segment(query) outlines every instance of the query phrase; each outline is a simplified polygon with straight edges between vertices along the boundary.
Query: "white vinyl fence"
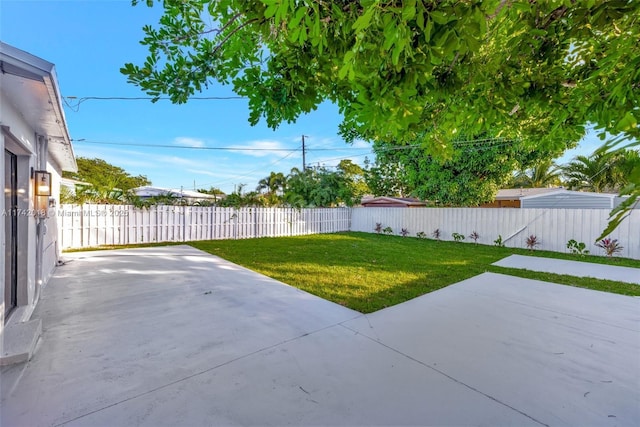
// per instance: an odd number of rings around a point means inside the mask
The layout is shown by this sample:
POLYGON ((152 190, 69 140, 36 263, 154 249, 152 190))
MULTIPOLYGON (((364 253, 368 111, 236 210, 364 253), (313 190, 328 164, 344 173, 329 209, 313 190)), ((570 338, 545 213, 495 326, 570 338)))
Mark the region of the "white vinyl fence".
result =
POLYGON ((54 214, 58 217, 60 249, 93 247, 103 245, 120 245, 159 242, 182 242, 199 240, 238 239, 265 237, 290 236, 348 231, 350 227, 350 208, 327 209, 259 208, 233 208, 182 206, 154 206, 142 209, 124 205, 61 205, 54 214))
MULTIPOLYGON (((603 250, 595 246, 594 242, 608 224, 609 209, 546 209, 466 208, 353 208, 351 215, 351 231, 373 232, 378 222, 384 227, 390 227, 395 235, 400 234, 403 227, 408 230, 410 236, 415 237, 418 232, 422 231, 431 239, 433 231, 439 228, 442 240, 454 240, 451 233, 458 233, 465 236, 464 242, 473 242, 468 236, 474 231, 479 234, 478 243, 493 245, 496 239, 501 235, 505 246, 526 248, 527 236, 534 235, 539 239, 540 244, 537 249, 568 253, 566 246, 570 239, 585 243, 591 254, 603 256, 603 250)), ((617 256, 640 259, 640 209, 634 209, 626 220, 609 237, 617 239, 624 248, 617 256)))
MULTIPOLYGON (((398 236, 404 227, 412 238, 422 230, 430 239, 434 230, 439 229, 442 240, 453 240, 452 233, 464 234, 466 243, 472 242, 468 236, 475 230, 479 235, 478 243, 492 245, 499 235, 507 247, 526 247, 525 239, 534 234, 541 243, 536 249, 567 252, 566 243, 571 239, 585 243, 591 254, 602 255, 604 251, 593 244, 608 222, 609 210, 602 209, 428 208, 344 208, 312 209, 274 208, 234 208, 179 206, 155 206, 145 209, 119 205, 61 205, 57 212, 61 249, 157 242, 183 242, 199 240, 238 239, 302 235, 348 231, 374 232, 377 223, 390 228, 398 236)), ((610 236, 617 239, 624 248, 618 256, 640 259, 640 209, 636 209, 610 236)))

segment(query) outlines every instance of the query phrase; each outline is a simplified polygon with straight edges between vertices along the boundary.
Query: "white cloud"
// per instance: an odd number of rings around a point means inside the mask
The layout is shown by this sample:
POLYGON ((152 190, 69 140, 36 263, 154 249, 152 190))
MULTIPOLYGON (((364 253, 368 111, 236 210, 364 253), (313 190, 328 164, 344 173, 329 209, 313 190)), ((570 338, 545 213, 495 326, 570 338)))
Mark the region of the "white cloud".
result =
POLYGON ((183 157, 176 156, 158 155, 150 155, 151 158, 158 163, 162 163, 172 167, 174 170, 178 167, 182 167, 203 168, 210 164, 205 160, 195 160, 183 157))
MULTIPOLYGON (((232 145, 231 148, 242 149, 248 149, 245 151, 238 150, 237 153, 258 157, 263 157, 273 155, 283 156, 287 154, 287 151, 281 151, 289 149, 283 145, 280 141, 270 140, 258 140, 254 141, 251 141, 245 144, 239 145, 232 145)), ((293 147, 291 151, 296 150, 293 147)))
POLYGON ((174 145, 187 147, 200 148, 205 147, 205 142, 199 139, 187 137, 177 137, 173 140, 174 145))
POLYGON ((355 139, 357 140, 354 140, 351 146, 357 148, 371 148, 371 144, 369 142, 359 139, 355 139))
POLYGON ((218 178, 225 177, 225 175, 218 172, 214 172, 207 170, 192 169, 188 169, 185 171, 192 173, 200 175, 204 175, 218 178))

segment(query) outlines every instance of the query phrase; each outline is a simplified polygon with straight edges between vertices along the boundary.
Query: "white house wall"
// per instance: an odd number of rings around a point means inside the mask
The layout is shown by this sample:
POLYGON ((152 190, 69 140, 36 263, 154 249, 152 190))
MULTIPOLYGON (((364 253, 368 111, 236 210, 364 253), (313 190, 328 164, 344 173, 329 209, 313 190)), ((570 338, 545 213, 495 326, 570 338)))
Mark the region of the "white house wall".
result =
POLYGON ((43 277, 43 283, 47 283, 54 270, 60 255, 58 226, 57 209, 60 203, 59 197, 61 184, 61 172, 60 167, 49 161, 46 170, 52 174, 52 190, 54 205, 50 210, 49 217, 45 220, 46 232, 43 243, 43 269, 42 273, 43 277))
MULTIPOLYGON (((0 150, 4 154, 5 149, 17 155, 18 207, 17 226, 18 264, 17 279, 18 283, 17 296, 17 307, 10 317, 10 321, 20 322, 29 318, 37 302, 38 294, 38 288, 36 283, 38 276, 36 262, 36 239, 37 221, 33 213, 35 209, 33 198, 33 187, 31 171, 38 169, 36 133, 34 128, 29 125, 22 116, 0 91, 0 100, 1 110, 0 123, 3 127, 0 150), (5 134, 6 129, 10 134, 5 134)), ((43 242, 44 244, 42 276, 42 285, 46 282, 55 267, 57 259, 57 230, 55 216, 46 220, 48 231, 43 242)), ((53 194, 59 194, 60 182, 60 168, 56 165, 50 163, 48 169, 52 174, 52 186, 53 194)), ((3 253, 2 260, 2 313, 4 313, 4 275, 5 271, 4 254, 7 249, 3 223, 1 240, 3 253)), ((3 196, 2 201, 2 212, 6 214, 3 196)), ((2 170, 2 185, 4 189, 4 170, 2 170)))
MULTIPOLYGON (((4 323, 5 302, 4 297, 5 262, 6 245, 5 232, 5 225, 3 224, 0 228, 0 246, 2 250, 2 255, 0 258, 0 277, 4 284, 0 288, 0 327, 3 327, 4 323)), ((0 131, 0 148, 4 156, 4 134, 0 131)), ((6 214, 4 196, 0 200, 0 209, 4 216, 6 214)), ((0 178, 4 189, 4 160, 2 163, 2 169, 0 169, 0 178)), ((0 353, 1 355, 4 349, 4 339, 0 339, 0 353)), ((1 92, 0 95, 0 107, 1 103, 1 92)))
MULTIPOLYGON (((17 290, 17 313, 13 313, 12 318, 18 321, 28 318, 36 303, 36 271, 35 264, 36 222, 34 217, 20 213, 27 213, 34 208, 31 199, 32 189, 30 173, 32 167, 36 167, 35 144, 35 130, 31 128, 4 95, 0 91, 0 104, 2 108, 2 114, 0 118, 0 124, 10 132, 10 136, 3 132, 2 145, 1 150, 3 154, 5 149, 17 155, 17 180, 18 190, 17 243, 18 247, 17 290)), ((7 249, 3 223, 3 261, 5 252, 7 249)), ((1 177, 3 189, 5 188, 3 169, 1 177)), ((3 282, 2 293, 4 299, 4 284, 3 282)), ((3 211, 6 215, 11 213, 5 211, 3 206, 3 211)), ((4 283, 4 270, 2 275, 4 283)))

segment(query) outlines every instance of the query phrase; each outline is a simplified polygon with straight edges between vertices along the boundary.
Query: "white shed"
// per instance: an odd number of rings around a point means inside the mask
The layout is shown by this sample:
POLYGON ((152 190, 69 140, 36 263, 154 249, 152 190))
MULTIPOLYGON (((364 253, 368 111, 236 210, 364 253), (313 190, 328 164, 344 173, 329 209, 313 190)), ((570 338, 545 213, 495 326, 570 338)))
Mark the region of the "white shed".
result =
POLYGON ((574 191, 563 189, 558 189, 555 191, 527 196, 521 198, 521 208, 545 208, 568 209, 611 209, 618 205, 624 199, 617 196, 618 194, 586 192, 574 191))

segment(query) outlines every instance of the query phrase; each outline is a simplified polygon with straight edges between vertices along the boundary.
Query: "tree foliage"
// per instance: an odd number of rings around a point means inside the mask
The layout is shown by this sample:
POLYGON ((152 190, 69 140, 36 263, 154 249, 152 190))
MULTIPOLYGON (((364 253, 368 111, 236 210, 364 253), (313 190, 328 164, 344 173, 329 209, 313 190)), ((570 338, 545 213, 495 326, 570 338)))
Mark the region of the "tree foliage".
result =
POLYGON ((262 204, 265 206, 277 206, 281 204, 282 198, 286 187, 287 179, 283 173, 279 172, 271 172, 270 175, 260 180, 255 191, 261 193, 262 204))
POLYGON ((209 189, 201 188, 197 190, 199 192, 204 194, 208 194, 216 196, 220 196, 224 197, 225 195, 224 191, 216 187, 210 186, 209 189))
POLYGON ((129 194, 131 189, 141 186, 149 185, 152 183, 143 175, 133 176, 120 167, 110 164, 103 159, 79 157, 76 160, 78 168, 78 172, 63 172, 63 177, 80 181, 89 185, 80 184, 76 186, 75 196, 67 194, 65 200, 70 202, 77 203, 93 202, 94 203, 122 203, 131 201, 132 196, 129 194))
POLYGON ((302 171, 294 167, 288 177, 284 201, 288 205, 296 207, 331 207, 343 205, 351 206, 360 202, 362 196, 369 190, 364 181, 363 170, 357 165, 349 161, 342 161, 335 171, 322 167, 308 168, 302 171))
POLYGON ((348 159, 342 159, 337 166, 337 171, 343 175, 343 189, 342 196, 346 204, 351 205, 359 203, 363 196, 371 192, 365 178, 365 170, 359 165, 348 159))
POLYGON ((562 184, 561 174, 562 176, 561 168, 553 160, 543 159, 538 162, 531 168, 520 170, 514 177, 510 184, 510 187, 515 188, 534 188, 557 187, 562 184))
POLYGON ((146 176, 141 175, 133 176, 120 167, 110 164, 103 159, 93 158, 77 157, 76 161, 78 168, 78 172, 63 172, 64 177, 73 179, 88 183, 96 187, 105 187, 111 189, 116 188, 125 191, 141 186, 150 185, 151 183, 146 176))
POLYGON ((375 187, 374 194, 390 196, 395 195, 405 196, 409 195, 441 205, 454 206, 472 206, 491 201, 498 189, 506 186, 511 179, 513 171, 529 167, 536 162, 554 156, 558 152, 548 152, 544 150, 529 150, 527 144, 521 141, 497 138, 478 137, 480 138, 460 140, 454 143, 450 156, 444 159, 429 155, 420 144, 391 150, 385 145, 380 145, 375 148, 377 157, 376 163, 369 171, 370 186, 375 187), (387 185, 391 183, 401 190, 401 194, 379 193, 382 188, 376 186, 377 181, 387 185), (391 176, 379 176, 380 172, 390 172, 391 176))
POLYGON ((576 157, 562 168, 566 183, 569 189, 599 192, 606 192, 619 191, 629 184, 629 180, 632 175, 634 170, 640 166, 640 157, 637 151, 633 150, 625 150, 612 153, 597 152, 589 156, 580 155, 576 157))
POLYGON ((335 170, 323 167, 308 168, 303 171, 294 167, 287 176, 280 172, 272 172, 267 176, 259 181, 256 191, 245 192, 243 184, 239 185, 236 190, 218 203, 220 206, 233 207, 251 206, 270 207, 284 207, 288 206, 297 208, 320 207, 351 206, 360 202, 362 196, 369 191, 364 180, 364 172, 362 168, 348 160, 342 160, 335 170))
MULTIPOLYGON (((370 140, 400 144, 419 142, 428 154, 451 155, 452 143, 461 132, 471 135, 498 132, 498 137, 519 138, 536 148, 554 149, 578 142, 589 122, 600 132, 615 135, 605 148, 612 150, 615 144, 637 144, 639 134, 640 52, 640 2, 630 0, 536 1, 480 0, 403 1, 365 0, 356 1, 272 0, 164 0, 164 13, 157 27, 145 26, 143 44, 150 50, 144 65, 125 64, 121 72, 155 98, 165 93, 175 102, 186 102, 190 96, 215 81, 232 85, 235 92, 249 99, 250 121, 253 125, 263 118, 270 127, 293 121, 301 114, 313 110, 325 99, 336 103, 345 118, 340 128, 347 139, 354 131, 370 140)), ((640 170, 635 169, 633 181, 621 191, 636 198, 640 195, 640 170)))
POLYGON ((591 156, 587 156, 581 155, 577 156, 570 162, 563 167, 563 171, 568 189, 578 190, 598 192, 613 191, 615 184, 615 170, 614 165, 611 161, 611 156, 604 153, 597 153, 591 156))
POLYGON ((238 208, 246 206, 261 206, 263 205, 258 192, 254 191, 248 192, 244 192, 245 184, 241 184, 236 187, 232 193, 228 194, 225 198, 218 202, 218 205, 224 207, 233 207, 238 208))

